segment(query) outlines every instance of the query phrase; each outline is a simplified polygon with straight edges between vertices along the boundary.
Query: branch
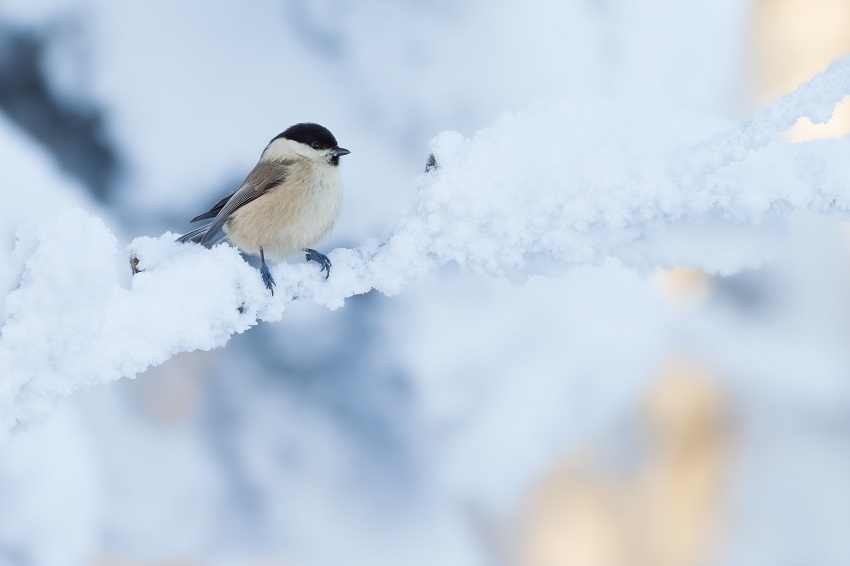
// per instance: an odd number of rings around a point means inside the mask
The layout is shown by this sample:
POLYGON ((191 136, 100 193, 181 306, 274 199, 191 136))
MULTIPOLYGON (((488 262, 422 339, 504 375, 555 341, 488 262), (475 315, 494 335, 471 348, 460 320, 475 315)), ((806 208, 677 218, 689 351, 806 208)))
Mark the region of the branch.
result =
POLYGON ((38 227, 21 229, 12 262, 17 278, 5 300, 0 341, 0 434, 47 411, 58 398, 94 384, 132 376, 181 352, 218 347, 259 321, 279 321, 290 301, 307 300, 338 309, 348 297, 375 289, 390 295, 452 261, 472 271, 498 275, 539 273, 557 266, 599 263, 610 256, 637 268, 683 264, 727 274, 769 259, 789 215, 797 209, 846 217, 850 176, 848 140, 785 144, 773 139, 802 115, 823 121, 850 89, 850 58, 845 58, 744 124, 732 126, 701 116, 596 99, 541 105, 516 115, 507 115, 469 140, 454 132, 443 133, 431 143, 435 161, 419 179, 417 204, 382 240, 330 253, 334 268, 327 282, 312 263, 277 264, 272 269, 277 285, 274 297, 265 290, 258 273, 228 244, 208 249, 174 243, 175 234, 136 239, 129 247, 141 270, 126 289, 117 267, 127 263, 103 222, 77 209, 38 227))

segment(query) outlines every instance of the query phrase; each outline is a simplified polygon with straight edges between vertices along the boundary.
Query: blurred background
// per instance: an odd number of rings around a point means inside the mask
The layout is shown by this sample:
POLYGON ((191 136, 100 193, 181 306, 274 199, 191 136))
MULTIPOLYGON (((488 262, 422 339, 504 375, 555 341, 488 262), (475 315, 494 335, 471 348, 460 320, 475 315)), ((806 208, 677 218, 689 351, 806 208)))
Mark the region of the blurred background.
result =
MULTIPOLYGON (((764 267, 721 278, 682 267, 645 277, 615 263, 573 269, 562 276, 515 283, 451 270, 417 282, 395 298, 369 293, 332 312, 310 304, 292 304, 281 323, 258 325, 219 350, 181 355, 136 377, 67 397, 49 419, 17 430, 0 449, 0 564, 124 566, 193 565, 343 565, 648 566, 850 564, 850 318, 847 226, 835 221, 797 214, 778 258, 764 267)), ((18 225, 73 204, 101 215, 124 246, 136 236, 186 231, 189 219, 239 184, 269 139, 299 120, 320 122, 353 152, 342 167, 347 191, 343 215, 324 251, 354 245, 389 228, 413 198, 431 137, 448 128, 469 136, 504 113, 564 95, 613 96, 741 120, 850 51, 850 0, 655 0, 414 1, 251 0, 235 3, 81 0, 3 0, 0 6, 0 274, 3 278, 18 225)), ((850 110, 845 104, 826 127, 801 121, 784 135, 790 141, 842 136, 850 129, 850 110)))

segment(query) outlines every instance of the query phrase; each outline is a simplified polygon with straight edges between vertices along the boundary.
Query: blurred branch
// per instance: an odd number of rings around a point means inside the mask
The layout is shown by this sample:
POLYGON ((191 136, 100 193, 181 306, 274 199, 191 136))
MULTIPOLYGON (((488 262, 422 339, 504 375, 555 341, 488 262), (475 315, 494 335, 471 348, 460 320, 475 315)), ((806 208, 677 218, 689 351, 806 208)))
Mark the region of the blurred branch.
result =
POLYGON ((52 89, 45 67, 45 58, 50 40, 50 34, 12 28, 0 21, 0 109, 17 125, 45 147, 56 159, 61 168, 88 188, 98 201, 106 201, 119 168, 119 158, 115 149, 107 140, 104 131, 104 118, 102 112, 91 105, 70 101, 52 89))
MULTIPOLYGON (((49 409, 54 400, 86 386, 132 376, 181 352, 216 348, 260 321, 278 321, 292 301, 305 300, 336 309, 349 297, 377 290, 389 295, 451 263, 488 275, 543 274, 557 266, 598 264, 611 258, 641 269, 668 262, 732 274, 770 256, 777 228, 797 209, 845 217, 850 214, 848 140, 798 144, 769 141, 801 115, 824 119, 850 88, 850 56, 742 125, 695 146, 679 142, 680 121, 665 120, 671 130, 651 131, 652 121, 627 131, 596 133, 599 108, 562 104, 508 117, 469 140, 449 131, 431 144, 438 168, 420 177, 418 201, 384 240, 331 252, 333 270, 327 281, 312 263, 279 264, 272 268, 278 291, 270 296, 256 271, 229 244, 209 248, 175 243, 175 234, 136 239, 129 248, 139 270, 126 290, 114 267, 127 264, 116 252, 115 239, 101 221, 81 211, 64 214, 40 226, 21 231, 12 262, 19 286, 6 297, 0 346, 0 433, 49 409)), ((615 122, 630 124, 637 110, 607 105, 600 112, 625 111, 615 122)))

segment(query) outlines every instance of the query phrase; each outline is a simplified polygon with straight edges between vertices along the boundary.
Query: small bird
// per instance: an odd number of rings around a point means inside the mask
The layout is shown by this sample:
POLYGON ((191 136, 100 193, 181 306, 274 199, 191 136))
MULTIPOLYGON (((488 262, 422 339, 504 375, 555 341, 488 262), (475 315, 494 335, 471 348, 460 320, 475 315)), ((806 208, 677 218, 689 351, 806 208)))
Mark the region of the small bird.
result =
POLYGON ((339 216, 343 197, 342 182, 338 167, 340 157, 349 154, 349 150, 339 147, 335 137, 326 127, 313 123, 300 123, 290 127, 272 139, 264 149, 257 164, 238 189, 224 197, 207 212, 193 218, 191 222, 212 219, 209 223, 178 238, 178 242, 196 242, 208 247, 227 239, 245 253, 260 256, 262 280, 273 296, 275 283, 265 261, 265 255, 279 260, 298 251, 306 251, 306 259, 318 262, 327 280, 332 262, 325 255, 311 248, 329 233, 339 216))

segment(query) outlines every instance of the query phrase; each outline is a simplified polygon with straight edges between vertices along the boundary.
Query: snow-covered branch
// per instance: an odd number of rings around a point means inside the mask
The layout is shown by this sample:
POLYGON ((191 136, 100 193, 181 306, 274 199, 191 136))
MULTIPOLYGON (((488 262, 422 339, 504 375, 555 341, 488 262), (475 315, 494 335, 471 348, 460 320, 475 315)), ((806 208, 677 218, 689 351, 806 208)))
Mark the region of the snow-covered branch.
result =
POLYGON ((850 140, 786 144, 775 137, 802 116, 823 122, 850 89, 850 58, 845 58, 740 126, 696 115, 600 99, 558 101, 504 117, 469 140, 454 132, 441 133, 431 145, 439 167, 419 178, 416 206, 381 240, 331 252, 332 274, 326 282, 313 263, 283 263, 271 267, 278 285, 274 297, 266 291, 257 272, 228 244, 211 249, 174 243, 175 234, 134 240, 128 250, 141 261, 128 289, 122 284, 128 255, 117 250, 115 239, 101 221, 80 210, 66 213, 41 226, 21 228, 11 271, 17 275, 4 302, 0 355, 0 433, 49 409, 55 399, 90 385, 132 376, 183 351, 214 348, 260 321, 278 321, 291 300, 309 300, 335 309, 347 298, 376 289, 389 295, 451 261, 471 270, 495 274, 538 273, 542 266, 587 264, 613 257, 638 268, 682 263, 725 274, 766 260, 788 215, 796 210, 845 215, 850 207, 850 140))

